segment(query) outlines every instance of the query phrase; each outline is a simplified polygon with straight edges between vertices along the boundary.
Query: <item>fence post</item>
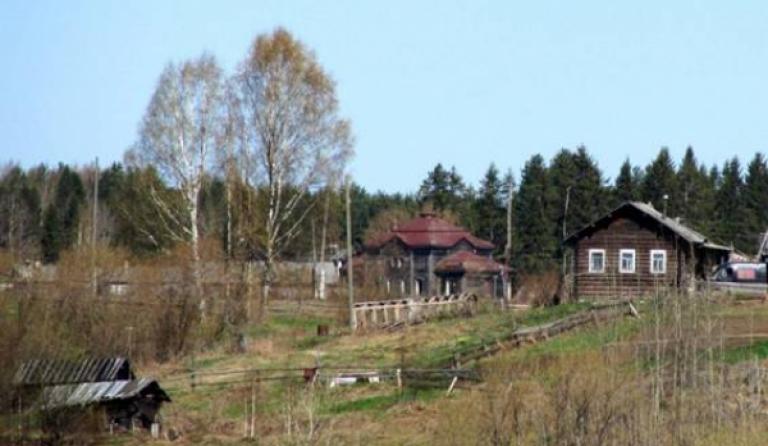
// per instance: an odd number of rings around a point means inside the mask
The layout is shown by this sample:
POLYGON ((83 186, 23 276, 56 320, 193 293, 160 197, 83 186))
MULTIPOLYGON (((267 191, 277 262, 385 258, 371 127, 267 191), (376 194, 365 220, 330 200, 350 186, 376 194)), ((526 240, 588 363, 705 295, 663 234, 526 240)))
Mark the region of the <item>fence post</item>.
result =
POLYGON ((459 369, 461 366, 460 354, 459 352, 455 352, 453 356, 453 366, 451 366, 455 369, 459 369))

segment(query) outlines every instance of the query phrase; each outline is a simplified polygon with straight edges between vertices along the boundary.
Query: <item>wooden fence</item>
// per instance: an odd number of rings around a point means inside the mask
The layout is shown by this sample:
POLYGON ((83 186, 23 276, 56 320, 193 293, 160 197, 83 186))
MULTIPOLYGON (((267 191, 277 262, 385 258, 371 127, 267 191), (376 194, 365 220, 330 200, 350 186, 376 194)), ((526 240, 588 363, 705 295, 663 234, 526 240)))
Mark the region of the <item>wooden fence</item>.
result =
POLYGON ((444 314, 469 313, 474 311, 477 300, 477 295, 470 293, 463 293, 446 296, 436 296, 421 298, 411 298, 360 302, 353 304, 357 323, 356 329, 361 330, 369 328, 381 328, 401 324, 411 324, 423 321, 444 314))
POLYGON ((482 345, 454 352, 453 357, 447 360, 445 366, 450 366, 458 369, 470 362, 497 354, 502 350, 515 348, 545 340, 589 323, 630 315, 638 316, 637 311, 630 301, 618 301, 609 303, 595 304, 592 308, 558 320, 536 326, 522 328, 496 339, 485 342, 482 345))

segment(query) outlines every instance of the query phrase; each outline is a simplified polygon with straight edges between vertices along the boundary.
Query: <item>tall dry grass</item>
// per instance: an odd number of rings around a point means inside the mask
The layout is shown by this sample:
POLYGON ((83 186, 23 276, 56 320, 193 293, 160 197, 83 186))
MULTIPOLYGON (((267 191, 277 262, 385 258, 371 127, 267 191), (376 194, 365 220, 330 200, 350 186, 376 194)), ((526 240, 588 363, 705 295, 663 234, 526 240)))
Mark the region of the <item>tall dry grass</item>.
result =
POLYGON ((719 302, 711 295, 690 296, 664 293, 657 296, 644 306, 639 328, 629 337, 611 345, 564 354, 551 353, 490 361, 484 368, 485 384, 473 390, 468 398, 457 401, 443 411, 447 414, 436 433, 436 442, 441 444, 514 445, 636 445, 764 444, 768 437, 765 386, 768 382, 765 371, 756 362, 728 366, 721 359, 724 346, 724 323, 718 314, 719 302))

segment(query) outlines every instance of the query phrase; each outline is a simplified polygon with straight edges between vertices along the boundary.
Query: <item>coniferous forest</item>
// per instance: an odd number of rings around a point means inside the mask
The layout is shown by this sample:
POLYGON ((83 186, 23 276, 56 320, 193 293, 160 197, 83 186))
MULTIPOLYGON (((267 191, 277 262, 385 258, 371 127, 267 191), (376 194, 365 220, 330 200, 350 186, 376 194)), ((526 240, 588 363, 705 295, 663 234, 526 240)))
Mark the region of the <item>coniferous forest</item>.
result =
MULTIPOLYGON (((513 232, 511 266, 520 274, 541 272, 557 266, 563 235, 574 231, 626 199, 648 202, 717 241, 750 255, 755 253, 762 235, 768 228, 768 209, 762 203, 768 202, 768 169, 764 155, 758 152, 744 164, 737 156, 710 167, 698 161, 694 149, 689 146, 681 160, 673 160, 667 148, 662 148, 650 165, 638 166, 627 159, 616 173, 604 172, 585 147, 563 149, 548 161, 538 154, 531 156, 519 172, 500 167, 503 159, 491 164, 479 184, 467 184, 458 168, 438 164, 429 170, 417 190, 404 193, 371 192, 356 183, 351 187, 353 243, 359 248, 367 237, 419 212, 426 206, 496 244, 500 259, 506 243, 507 196, 513 192, 513 232)), ((89 242, 93 236, 98 242, 125 249, 142 258, 171 249, 178 239, 167 225, 159 224, 152 198, 160 193, 172 203, 179 192, 165 183, 153 167, 130 167, 118 163, 97 170, 95 166, 41 165, 26 169, 8 163, 0 173, 0 247, 21 260, 56 262, 62 250, 89 242)), ((233 184, 227 200, 226 174, 213 172, 205 178, 199 200, 200 211, 199 228, 203 240, 223 246, 226 240, 236 240, 230 255, 241 259, 260 258, 260 229, 238 224, 262 205, 243 183, 233 184)), ((324 230, 330 246, 344 237, 343 192, 335 188, 323 188, 304 198, 309 212, 299 223, 301 231, 281 253, 283 259, 309 259, 316 253, 320 232, 324 230)))

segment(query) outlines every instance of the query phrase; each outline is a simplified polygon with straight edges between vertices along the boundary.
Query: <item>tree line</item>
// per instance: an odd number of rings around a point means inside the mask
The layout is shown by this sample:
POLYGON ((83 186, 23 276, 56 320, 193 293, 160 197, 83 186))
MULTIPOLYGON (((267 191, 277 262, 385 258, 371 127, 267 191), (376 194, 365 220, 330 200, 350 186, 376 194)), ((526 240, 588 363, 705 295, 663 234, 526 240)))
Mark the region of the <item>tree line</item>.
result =
MULTIPOLYGON (((455 167, 447 168, 439 163, 428 172, 417 191, 409 193, 371 193, 356 183, 351 188, 353 241, 359 250, 367 238, 413 216, 427 205, 448 219, 495 243, 500 258, 507 243, 506 226, 507 203, 512 192, 512 266, 521 273, 534 273, 557 267, 564 235, 573 232, 625 200, 650 202, 658 209, 720 242, 752 255, 768 225, 768 171, 765 157, 757 152, 744 169, 739 158, 728 159, 721 167, 699 164, 691 146, 678 164, 664 147, 650 164, 641 168, 626 160, 613 180, 607 177, 584 146, 574 150, 562 149, 549 162, 536 153, 524 164, 517 183, 511 169, 503 173, 492 163, 477 186, 467 184, 455 167)), ((160 197, 181 215, 184 201, 178 188, 166 181, 154 166, 125 166, 119 163, 98 171, 92 166, 77 168, 61 164, 54 169, 42 165, 25 170, 12 164, 5 168, 0 178, 0 246, 25 258, 55 262, 63 249, 90 241, 94 228, 98 242, 124 247, 140 257, 168 250, 181 240, 172 225, 162 223, 155 201, 160 197), (98 196, 94 199, 98 180, 98 196)), ((221 172, 211 172, 203 177, 197 202, 199 237, 238 259, 263 259, 259 226, 252 224, 251 214, 268 213, 267 205, 256 189, 239 182, 227 193, 227 177, 221 172), (234 243, 228 231, 235 232, 234 243)), ((344 233, 343 196, 337 185, 309 191, 296 203, 302 212, 285 221, 295 228, 295 236, 282 248, 281 259, 318 260, 323 250, 341 242, 344 233)))
POLYGON ((548 163, 539 153, 531 156, 522 169, 518 186, 510 170, 502 177, 494 164, 490 166, 477 189, 466 186, 454 169, 447 170, 441 165, 436 166, 424 181, 417 196, 422 202, 429 200, 438 208, 458 217, 459 222, 477 234, 495 242, 498 255, 507 242, 504 230, 507 199, 512 191, 512 256, 510 264, 520 274, 537 273, 556 268, 563 254, 562 242, 566 236, 584 226, 624 201, 633 200, 651 203, 655 208, 701 232, 714 241, 728 245, 748 255, 755 254, 762 236, 768 228, 768 170, 763 153, 756 153, 744 170, 738 156, 726 160, 721 167, 715 165, 708 167, 698 161, 692 147, 687 148, 681 162, 675 163, 666 147, 660 149, 654 160, 644 167, 633 165, 629 159, 625 160, 614 179, 607 177, 584 146, 574 150, 562 149, 548 163))

